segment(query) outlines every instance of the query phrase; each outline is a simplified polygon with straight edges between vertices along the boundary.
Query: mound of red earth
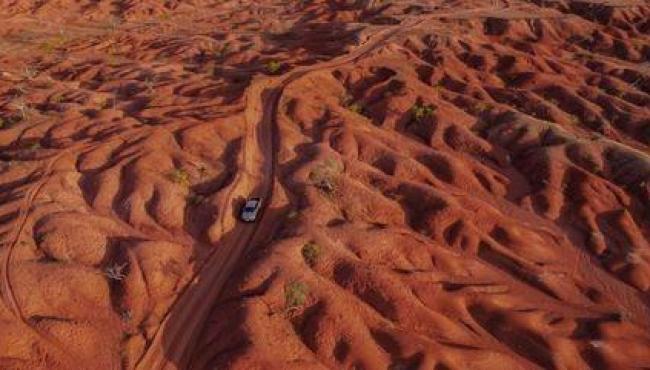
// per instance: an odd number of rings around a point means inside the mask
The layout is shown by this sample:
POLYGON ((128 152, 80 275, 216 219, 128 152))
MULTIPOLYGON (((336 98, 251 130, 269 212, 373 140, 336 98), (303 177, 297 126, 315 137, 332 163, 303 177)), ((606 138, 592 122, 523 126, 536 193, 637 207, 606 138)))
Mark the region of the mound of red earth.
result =
POLYGON ((650 4, 643 1, 532 0, 484 1, 136 1, 0 0, 0 369, 650 369, 650 4), (238 222, 239 206, 251 195, 263 198, 265 206, 256 224, 238 222))

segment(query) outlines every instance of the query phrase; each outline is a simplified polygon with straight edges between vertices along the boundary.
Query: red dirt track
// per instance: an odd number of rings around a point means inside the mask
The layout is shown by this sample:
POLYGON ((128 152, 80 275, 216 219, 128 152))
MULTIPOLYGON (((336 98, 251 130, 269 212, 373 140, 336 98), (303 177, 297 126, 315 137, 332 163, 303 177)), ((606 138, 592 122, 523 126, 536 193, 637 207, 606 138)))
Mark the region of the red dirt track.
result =
POLYGON ((369 1, 314 0, 308 1, 63 1, 0 0, 0 293, 0 369, 650 369, 650 4, 646 1, 529 0, 369 1), (252 196, 262 197, 266 205, 257 223, 243 223, 236 218, 243 200, 252 196))

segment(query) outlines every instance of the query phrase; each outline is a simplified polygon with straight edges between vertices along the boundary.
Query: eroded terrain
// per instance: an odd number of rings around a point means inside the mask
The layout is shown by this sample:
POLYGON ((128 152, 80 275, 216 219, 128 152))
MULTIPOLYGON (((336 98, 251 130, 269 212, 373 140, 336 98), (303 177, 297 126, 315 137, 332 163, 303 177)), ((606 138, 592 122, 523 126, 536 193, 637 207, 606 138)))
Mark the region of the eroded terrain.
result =
POLYGON ((0 1, 0 292, 0 369, 187 369, 433 369, 650 369, 650 3, 642 1, 238 1, 0 1), (262 195, 267 206, 257 224, 241 224, 235 219, 243 198, 262 195))

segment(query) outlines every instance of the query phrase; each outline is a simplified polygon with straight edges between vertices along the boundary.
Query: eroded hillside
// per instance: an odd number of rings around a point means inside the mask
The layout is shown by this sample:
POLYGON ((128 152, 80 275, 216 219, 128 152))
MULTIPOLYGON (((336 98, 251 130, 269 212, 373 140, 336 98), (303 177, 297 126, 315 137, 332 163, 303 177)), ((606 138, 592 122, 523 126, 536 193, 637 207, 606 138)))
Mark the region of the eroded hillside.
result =
POLYGON ((1 0, 0 51, 0 272, 0 369, 234 368, 239 369, 464 369, 471 368, 618 369, 650 367, 650 4, 642 1, 266 1, 86 2, 1 0), (267 206, 256 224, 236 221, 243 198, 261 195, 267 206))

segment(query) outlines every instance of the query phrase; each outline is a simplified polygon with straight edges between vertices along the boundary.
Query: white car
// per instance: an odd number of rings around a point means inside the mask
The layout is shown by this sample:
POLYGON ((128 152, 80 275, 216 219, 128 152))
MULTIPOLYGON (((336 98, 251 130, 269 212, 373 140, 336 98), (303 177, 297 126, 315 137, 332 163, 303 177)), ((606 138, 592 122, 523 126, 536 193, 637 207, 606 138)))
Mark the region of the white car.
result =
POLYGON ((249 198, 246 202, 242 208, 240 215, 240 219, 245 222, 253 222, 257 219, 262 203, 261 198, 249 198))

